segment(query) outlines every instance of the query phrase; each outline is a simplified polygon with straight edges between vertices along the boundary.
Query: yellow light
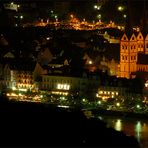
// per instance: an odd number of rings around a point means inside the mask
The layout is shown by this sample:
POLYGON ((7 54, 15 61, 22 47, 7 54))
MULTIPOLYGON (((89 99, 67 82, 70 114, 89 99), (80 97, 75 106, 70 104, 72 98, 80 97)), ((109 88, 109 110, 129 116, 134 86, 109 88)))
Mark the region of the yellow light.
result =
POLYGON ((124 7, 123 6, 119 6, 118 9, 119 11, 123 11, 124 9, 124 7))
POLYGON ((136 107, 139 109, 140 107, 139 103, 136 107))
POLYGON ((25 89, 19 88, 19 91, 25 91, 26 93, 27 89, 25 89))
POLYGON ((87 99, 82 99, 83 102, 87 101, 85 100, 87 99))
POLYGON ((99 94, 103 94, 103 92, 101 91, 99 91, 99 94))
POLYGON ((101 104, 101 101, 98 101, 98 104, 101 104))
POLYGON ((12 5, 15 3, 11 2, 11 6, 12 5))
POLYGON ((20 19, 23 19, 23 16, 21 14, 20 19))
POLYGON ((74 17, 72 13, 70 16, 72 19, 74 17))
POLYGON ((125 14, 122 16, 125 18, 128 16, 125 14))
POLYGON ((7 92, 6 96, 10 96, 9 92, 8 94, 7 92))
POLYGON ((15 88, 13 85, 12 90, 16 90, 16 86, 15 88))
POLYGON ((89 61, 89 64, 92 64, 92 61, 89 61))
POLYGON ((57 89, 61 89, 68 90, 70 89, 70 85, 66 84, 57 84, 57 89))
POLYGON ((119 101, 118 103, 117 101, 116 106, 118 106, 119 108, 120 104, 119 101))
POLYGON ((19 92, 19 96, 22 96, 21 92, 20 94, 19 92))
POLYGON ((94 5, 94 8, 97 9, 97 5, 94 5))

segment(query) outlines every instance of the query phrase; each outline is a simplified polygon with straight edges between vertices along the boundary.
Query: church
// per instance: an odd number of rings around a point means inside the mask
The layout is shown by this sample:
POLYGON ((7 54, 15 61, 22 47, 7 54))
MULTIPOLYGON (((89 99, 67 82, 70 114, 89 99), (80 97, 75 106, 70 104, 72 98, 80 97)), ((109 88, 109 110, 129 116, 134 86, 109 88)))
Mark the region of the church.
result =
POLYGON ((129 34, 126 34, 125 32, 120 41, 120 56, 119 73, 119 77, 128 78, 128 79, 137 77, 136 76, 137 72, 140 73, 147 73, 148 71, 148 34, 145 34, 141 32, 129 34))

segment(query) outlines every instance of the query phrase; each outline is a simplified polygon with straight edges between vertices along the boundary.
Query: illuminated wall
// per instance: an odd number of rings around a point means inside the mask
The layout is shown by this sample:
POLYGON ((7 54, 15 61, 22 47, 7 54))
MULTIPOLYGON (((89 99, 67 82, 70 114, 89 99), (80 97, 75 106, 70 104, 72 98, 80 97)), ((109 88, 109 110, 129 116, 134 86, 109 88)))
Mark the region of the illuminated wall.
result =
POLYGON ((137 64, 138 58, 138 53, 148 54, 148 34, 145 39, 140 31, 136 38, 134 33, 130 36, 130 40, 125 33, 121 39, 120 44, 120 70, 119 77, 131 78, 130 77, 132 72, 143 71, 148 71, 147 66, 148 65, 139 64, 139 65, 137 64))

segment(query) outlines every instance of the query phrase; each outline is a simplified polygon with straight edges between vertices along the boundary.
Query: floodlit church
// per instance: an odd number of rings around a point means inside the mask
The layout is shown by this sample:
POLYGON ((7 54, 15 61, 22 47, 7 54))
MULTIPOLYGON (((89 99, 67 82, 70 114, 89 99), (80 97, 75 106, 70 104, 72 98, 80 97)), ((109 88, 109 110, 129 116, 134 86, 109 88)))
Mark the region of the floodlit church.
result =
POLYGON ((119 77, 130 78, 134 78, 136 73, 139 72, 143 73, 144 72, 148 72, 148 34, 145 34, 145 35, 140 32, 138 33, 133 33, 130 35, 129 35, 125 33, 124 34, 121 39, 120 44, 120 60, 119 73, 119 77))

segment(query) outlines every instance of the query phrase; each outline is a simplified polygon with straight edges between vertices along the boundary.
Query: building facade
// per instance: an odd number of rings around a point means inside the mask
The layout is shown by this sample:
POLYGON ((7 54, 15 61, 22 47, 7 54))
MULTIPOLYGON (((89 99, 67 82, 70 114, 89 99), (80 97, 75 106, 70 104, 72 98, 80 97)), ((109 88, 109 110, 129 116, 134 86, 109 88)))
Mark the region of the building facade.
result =
POLYGON ((148 33, 147 35, 143 35, 140 31, 137 35, 134 32, 133 34, 129 36, 126 34, 123 35, 120 42, 120 68, 119 77, 130 78, 132 78, 136 76, 132 74, 140 71, 141 72, 148 72, 148 33))

